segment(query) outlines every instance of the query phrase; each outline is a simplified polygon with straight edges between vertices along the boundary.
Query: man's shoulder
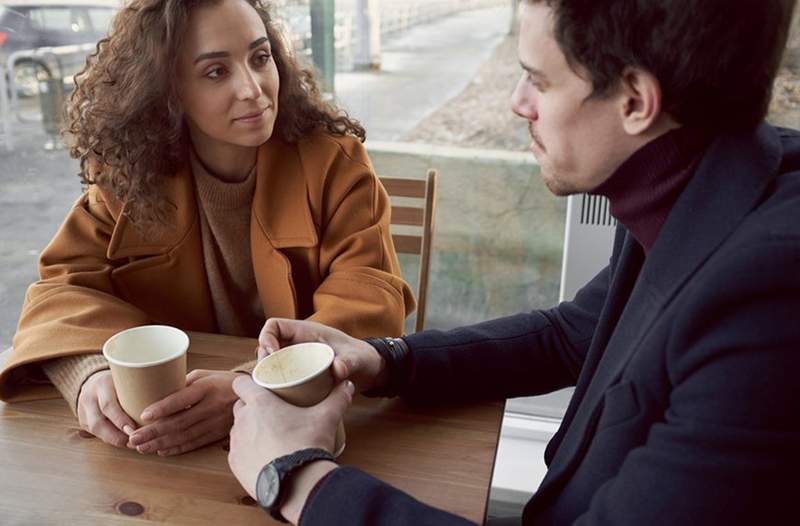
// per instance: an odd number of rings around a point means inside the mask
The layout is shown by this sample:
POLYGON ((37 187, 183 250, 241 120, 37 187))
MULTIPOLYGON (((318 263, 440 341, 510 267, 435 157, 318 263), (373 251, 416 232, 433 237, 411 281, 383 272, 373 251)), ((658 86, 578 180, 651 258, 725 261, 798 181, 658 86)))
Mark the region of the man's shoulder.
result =
POLYGON ((768 189, 767 194, 757 207, 751 219, 756 221, 767 230, 766 234, 771 237, 784 237, 800 239, 800 130, 785 128, 776 128, 782 147, 782 160, 777 174, 768 189))

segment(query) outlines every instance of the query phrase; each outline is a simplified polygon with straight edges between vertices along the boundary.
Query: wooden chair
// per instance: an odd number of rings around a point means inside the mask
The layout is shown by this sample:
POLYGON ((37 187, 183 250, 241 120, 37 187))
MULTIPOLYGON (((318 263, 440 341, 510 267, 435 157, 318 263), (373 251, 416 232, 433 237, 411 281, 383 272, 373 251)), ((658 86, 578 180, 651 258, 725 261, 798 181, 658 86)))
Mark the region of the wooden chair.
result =
POLYGON ((379 177, 393 202, 390 225, 404 226, 404 232, 400 233, 391 232, 397 254, 411 254, 420 256, 417 292, 417 308, 415 322, 415 331, 421 331, 424 327, 432 241, 434 225, 436 202, 437 180, 438 175, 436 170, 430 168, 425 179, 416 179, 379 177), (394 205, 395 198, 413 198, 421 202, 420 206, 403 205, 399 206, 394 205), (419 233, 407 233, 405 227, 419 227, 419 233))

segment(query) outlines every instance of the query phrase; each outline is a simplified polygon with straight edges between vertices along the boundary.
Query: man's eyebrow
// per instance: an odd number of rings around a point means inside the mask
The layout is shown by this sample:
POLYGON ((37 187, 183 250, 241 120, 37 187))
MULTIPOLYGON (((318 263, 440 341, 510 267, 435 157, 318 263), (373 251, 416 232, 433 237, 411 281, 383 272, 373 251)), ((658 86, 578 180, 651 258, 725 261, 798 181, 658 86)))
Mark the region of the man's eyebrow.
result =
MULTIPOLYGON (((202 53, 195 58, 194 62, 195 64, 203 60, 228 57, 230 53, 226 51, 214 51, 212 52, 202 53)), ((254 49, 266 42, 268 42, 268 37, 261 37, 249 44, 249 49, 254 49)))
POLYGON ((548 80, 544 72, 524 63, 524 62, 520 60, 520 65, 522 69, 526 71, 533 76, 538 77, 543 80, 548 80))

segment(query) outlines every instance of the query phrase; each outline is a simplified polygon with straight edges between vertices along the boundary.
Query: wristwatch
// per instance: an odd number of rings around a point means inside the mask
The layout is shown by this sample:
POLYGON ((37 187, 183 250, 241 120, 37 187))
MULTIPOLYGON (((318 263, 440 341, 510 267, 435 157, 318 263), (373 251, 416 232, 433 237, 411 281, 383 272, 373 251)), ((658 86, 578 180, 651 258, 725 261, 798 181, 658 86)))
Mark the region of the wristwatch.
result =
POLYGON ((275 459, 263 467, 258 475, 256 489, 257 501, 260 507, 269 513, 272 518, 284 523, 288 522, 280 513, 280 509, 286 496, 286 478, 293 471, 304 465, 317 460, 325 460, 334 461, 333 455, 324 449, 314 448, 307 448, 275 459))

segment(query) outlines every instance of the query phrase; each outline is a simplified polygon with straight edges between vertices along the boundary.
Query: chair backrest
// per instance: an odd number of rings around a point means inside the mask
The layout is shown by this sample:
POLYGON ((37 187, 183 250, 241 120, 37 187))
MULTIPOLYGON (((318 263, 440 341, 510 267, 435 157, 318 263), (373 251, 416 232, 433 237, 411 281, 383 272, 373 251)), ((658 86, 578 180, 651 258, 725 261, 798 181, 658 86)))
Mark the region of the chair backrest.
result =
POLYGON ((417 291, 417 308, 415 322, 415 331, 420 331, 424 328, 432 241, 436 206, 437 172, 433 169, 429 169, 425 179, 415 179, 384 177, 380 179, 392 201, 391 219, 390 224, 404 227, 402 233, 392 230, 392 236, 396 252, 400 254, 411 254, 420 256, 417 291), (402 205, 394 205, 395 198, 413 198, 415 204, 404 201, 402 205), (406 227, 416 227, 412 232, 406 227))

